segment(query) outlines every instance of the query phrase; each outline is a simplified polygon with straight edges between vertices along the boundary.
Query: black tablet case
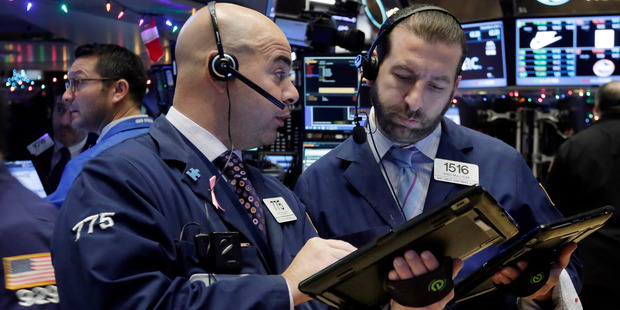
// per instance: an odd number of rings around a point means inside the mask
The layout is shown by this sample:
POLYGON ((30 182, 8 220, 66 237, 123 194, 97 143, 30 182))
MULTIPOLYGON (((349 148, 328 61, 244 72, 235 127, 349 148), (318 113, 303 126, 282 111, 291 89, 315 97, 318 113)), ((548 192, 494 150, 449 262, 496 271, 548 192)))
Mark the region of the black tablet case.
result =
POLYGON ((481 186, 475 185, 467 188, 427 211, 378 237, 340 260, 301 282, 299 287, 301 291, 330 305, 343 309, 357 309, 377 307, 386 304, 390 298, 382 288, 383 282, 392 266, 393 258, 410 248, 419 251, 430 250, 436 255, 464 259, 469 257, 491 245, 499 245, 518 233, 517 224, 493 198, 481 186))
POLYGON ((614 207, 606 206, 561 219, 538 226, 499 253, 480 268, 455 285, 455 303, 492 291, 496 289, 491 278, 499 269, 517 261, 525 255, 534 255, 541 259, 553 259, 557 254, 557 250, 564 244, 568 242, 577 242, 583 239, 604 225, 613 213, 614 207))

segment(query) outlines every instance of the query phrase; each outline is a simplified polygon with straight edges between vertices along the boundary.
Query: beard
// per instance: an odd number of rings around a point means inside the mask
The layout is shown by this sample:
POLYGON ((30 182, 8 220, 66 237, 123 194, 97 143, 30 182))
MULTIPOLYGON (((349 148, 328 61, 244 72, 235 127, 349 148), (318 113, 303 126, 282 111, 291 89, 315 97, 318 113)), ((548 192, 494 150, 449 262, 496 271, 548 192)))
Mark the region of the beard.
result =
POLYGON ((442 120, 444 114, 447 110, 450 102, 445 103, 442 112, 435 117, 430 117, 419 110, 415 111, 411 111, 407 105, 403 103, 401 106, 396 106, 386 110, 379 97, 378 90, 376 82, 371 89, 371 98, 372 104, 375 109, 376 122, 379 129, 384 135, 394 142, 405 145, 411 145, 423 139, 433 132, 442 120), (401 116, 418 121, 421 126, 418 128, 409 128, 397 123, 394 119, 399 116, 401 116))

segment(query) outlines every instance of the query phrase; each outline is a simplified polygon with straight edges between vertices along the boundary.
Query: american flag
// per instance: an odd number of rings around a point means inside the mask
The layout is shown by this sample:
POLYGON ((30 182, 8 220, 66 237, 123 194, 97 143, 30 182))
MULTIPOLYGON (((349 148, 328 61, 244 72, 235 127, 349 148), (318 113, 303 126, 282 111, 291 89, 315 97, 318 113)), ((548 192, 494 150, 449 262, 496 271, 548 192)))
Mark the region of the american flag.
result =
POLYGON ((24 255, 3 258, 3 263, 5 271, 6 288, 10 290, 15 290, 25 288, 54 284, 56 283, 53 266, 52 266, 50 253, 40 253, 36 254, 24 255))

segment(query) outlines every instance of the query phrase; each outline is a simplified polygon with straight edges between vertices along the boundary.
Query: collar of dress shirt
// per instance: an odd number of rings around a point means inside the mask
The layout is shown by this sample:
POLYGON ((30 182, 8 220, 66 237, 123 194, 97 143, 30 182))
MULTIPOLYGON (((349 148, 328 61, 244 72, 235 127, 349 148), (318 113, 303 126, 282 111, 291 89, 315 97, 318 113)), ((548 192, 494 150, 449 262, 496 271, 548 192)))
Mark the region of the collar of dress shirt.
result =
MULTIPOLYGON (((227 150, 224 144, 214 136, 207 130, 197 124, 177 110, 172 106, 166 115, 166 119, 184 136, 210 161, 212 161, 227 150)), ((241 151, 235 149, 235 152, 239 158, 242 158, 241 151)))
MULTIPOLYGON (((371 110, 368 118, 370 131, 367 135, 368 141, 376 145, 376 151, 372 146, 371 148, 377 162, 387 153, 392 146, 397 144, 384 135, 377 129, 375 121, 375 112, 374 107, 371 110)), ((412 145, 404 146, 402 147, 410 147, 414 146, 426 156, 432 160, 434 160, 436 156, 441 135, 442 127, 440 122, 433 132, 423 139, 412 145)))
MULTIPOLYGON (((78 143, 71 146, 67 147, 71 155, 71 158, 74 158, 81 153, 82 149, 86 143, 86 142, 88 138, 88 134, 84 139, 79 142, 78 143)), ((52 165, 54 165, 59 161, 61 156, 60 155, 59 150, 66 146, 61 143, 57 141, 54 141, 54 147, 52 161, 52 165)))

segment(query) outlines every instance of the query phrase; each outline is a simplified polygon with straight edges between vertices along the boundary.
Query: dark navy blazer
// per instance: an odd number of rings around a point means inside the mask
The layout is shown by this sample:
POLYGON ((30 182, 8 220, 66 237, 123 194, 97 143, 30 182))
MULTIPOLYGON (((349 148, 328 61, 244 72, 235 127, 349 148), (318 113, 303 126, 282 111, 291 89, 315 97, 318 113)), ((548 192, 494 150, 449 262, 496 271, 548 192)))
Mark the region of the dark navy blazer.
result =
POLYGON ((42 255, 49 255, 50 249, 50 241, 54 224, 58 211, 56 207, 38 196, 22 185, 18 180, 11 176, 3 161, 0 161, 0 258, 3 262, 0 266, 0 309, 7 310, 21 310, 25 309, 38 310, 54 310, 59 308, 59 300, 54 280, 45 279, 38 283, 34 281, 27 281, 13 288, 5 282, 9 275, 21 274, 25 276, 29 272, 25 267, 31 264, 16 266, 19 270, 11 270, 5 268, 18 261, 27 262, 31 258, 42 255))
MULTIPOLYGON (((216 208, 212 201, 209 180, 213 175, 219 175, 215 167, 164 118, 160 117, 153 124, 148 133, 126 141, 105 151, 85 164, 83 170, 74 183, 60 212, 52 244, 53 261, 58 275, 58 284, 63 306, 73 309, 289 309, 289 292, 282 273, 308 239, 316 235, 299 200, 276 179, 262 174, 256 169, 248 167, 249 178, 261 198, 283 197, 297 217, 297 221, 280 224, 265 209, 269 241, 263 241, 224 179, 220 179, 215 185, 215 196, 221 208, 216 208), (199 264, 193 245, 193 239, 197 226, 201 233, 239 231, 242 242, 250 245, 242 247, 242 274, 249 274, 235 280, 222 280, 208 286, 188 280, 192 275, 205 274, 212 267, 199 264), (88 218, 95 215, 94 227, 88 218), (83 227, 74 228, 80 223, 84 223, 83 227), (81 236, 76 240, 78 230, 81 236)), ((297 308, 310 308, 309 302, 297 308)))
MULTIPOLYGON (((380 234, 406 221, 396 203, 382 174, 380 166, 375 160, 370 148, 371 138, 365 144, 356 144, 350 137, 333 150, 312 164, 300 177, 296 185, 295 192, 305 205, 310 216, 321 237, 347 240, 358 247, 380 234)), ((520 233, 525 233, 539 224, 556 219, 563 215, 553 206, 545 192, 518 151, 497 139, 459 125, 444 117, 442 124, 442 131, 436 158, 475 164, 479 166, 479 182, 507 211, 520 224, 520 233)), ((432 176, 429 187, 424 209, 428 210, 450 196, 465 188, 467 186, 437 181, 432 176)), ((491 247, 467 259, 456 281, 471 273, 501 250, 501 247, 491 247)), ((466 238, 466 231, 461 235, 454 238, 466 238)), ((575 276, 575 272, 568 271, 571 276, 575 276)))

